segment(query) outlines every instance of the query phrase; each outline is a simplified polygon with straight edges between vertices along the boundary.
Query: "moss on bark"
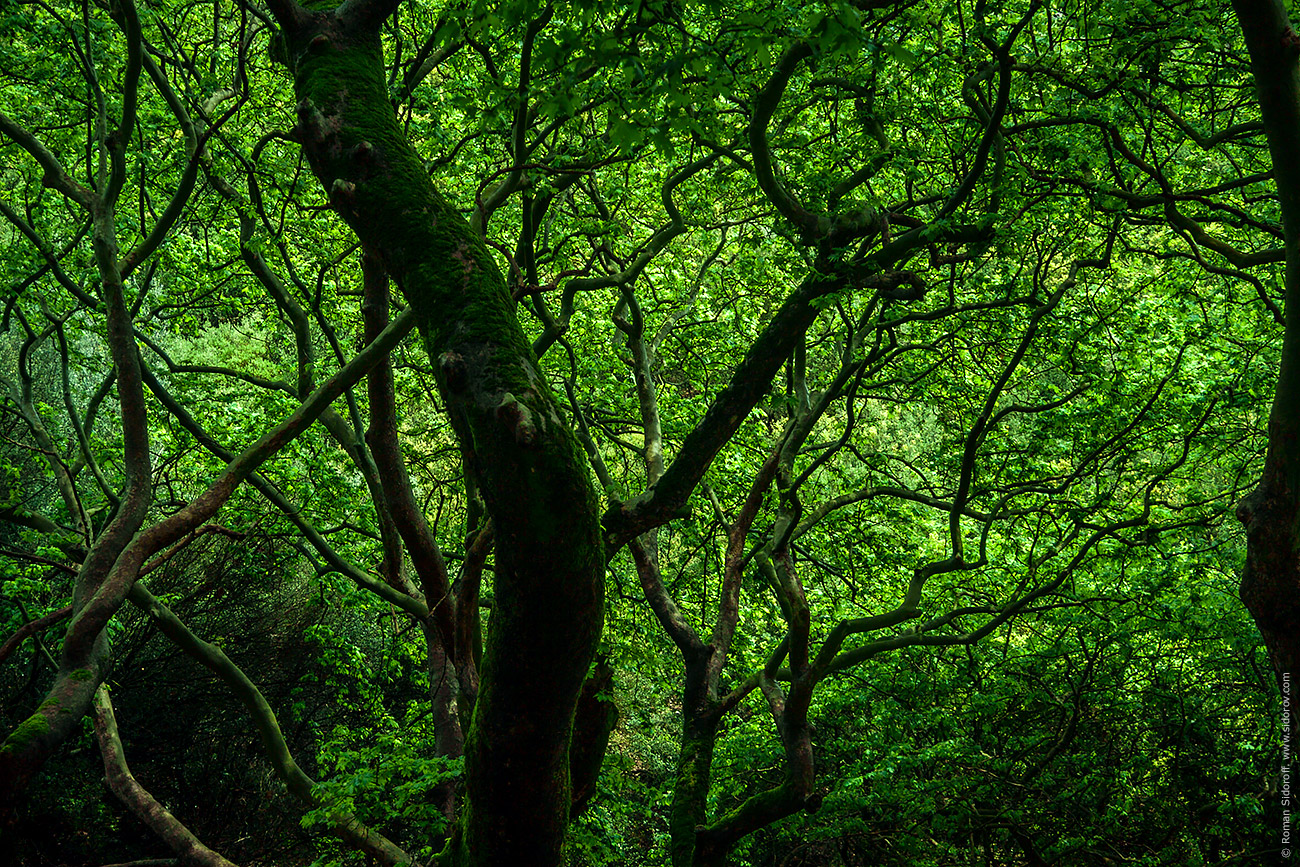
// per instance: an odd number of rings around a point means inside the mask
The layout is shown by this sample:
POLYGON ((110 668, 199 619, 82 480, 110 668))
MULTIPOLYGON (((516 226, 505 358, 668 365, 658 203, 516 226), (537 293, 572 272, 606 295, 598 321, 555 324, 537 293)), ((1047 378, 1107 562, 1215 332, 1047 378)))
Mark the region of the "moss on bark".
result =
POLYGON ((333 206, 391 275, 415 313, 458 436, 496 527, 495 610, 485 643, 479 693, 466 745, 466 803, 448 859, 458 864, 560 864, 570 802, 569 749, 575 706, 601 631, 603 558, 598 521, 599 507, 585 459, 545 381, 517 319, 503 278, 484 244, 429 180, 423 163, 401 131, 386 92, 378 29, 330 11, 294 17, 282 13, 286 50, 299 98, 297 135, 333 206))
POLYGON ((50 725, 41 713, 35 713, 18 726, 6 739, 0 748, 0 752, 10 752, 25 749, 28 743, 33 739, 45 736, 50 730, 50 725))
POLYGON ((670 828, 670 851, 673 867, 691 867, 695 863, 697 830, 705 825, 707 817, 707 803, 711 782, 711 766, 717 739, 717 724, 711 721, 712 715, 700 715, 700 719, 692 719, 688 709, 688 717, 684 722, 669 822, 670 828))

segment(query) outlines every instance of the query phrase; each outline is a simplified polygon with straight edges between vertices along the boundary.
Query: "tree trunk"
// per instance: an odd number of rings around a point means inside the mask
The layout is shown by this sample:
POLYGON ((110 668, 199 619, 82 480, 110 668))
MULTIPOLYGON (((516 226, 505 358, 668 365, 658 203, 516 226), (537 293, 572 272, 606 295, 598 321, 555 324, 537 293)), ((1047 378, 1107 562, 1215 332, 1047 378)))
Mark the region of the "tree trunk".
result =
MULTIPOLYGON (((1278 382, 1268 426, 1268 448, 1262 482, 1238 507, 1238 515, 1246 526, 1248 538, 1247 561, 1241 584, 1240 596, 1260 629, 1279 680, 1297 671, 1300 655, 1300 519, 1300 161, 1300 78, 1297 74, 1300 43, 1280 0, 1234 0, 1233 5, 1245 36, 1278 190, 1285 243, 1285 330, 1278 382)), ((1289 703, 1290 732, 1295 730, 1295 706, 1289 703)))
POLYGON ((687 656, 685 682, 682 701, 683 725, 669 820, 670 830, 670 853, 673 867, 692 867, 696 862, 697 832, 708 820, 708 797, 711 785, 711 769, 721 717, 717 710, 717 702, 710 697, 706 672, 709 656, 702 648, 700 653, 687 656))
POLYGON ((575 717, 571 740, 570 771, 572 790, 571 813, 574 817, 585 812, 595 794, 600 771, 610 738, 617 724, 619 713, 617 707, 607 694, 612 690, 614 670, 605 659, 599 659, 593 668, 591 675, 584 683, 575 717))
POLYGON ((486 639, 478 696, 466 742, 466 802, 446 859, 454 865, 559 865, 570 807, 570 739, 575 707, 600 634, 603 614, 603 557, 598 521, 599 509, 585 459, 558 408, 518 322, 503 278, 483 243, 431 183, 421 160, 401 132, 386 90, 378 28, 395 4, 352 1, 330 12, 310 12, 286 0, 271 5, 283 29, 285 58, 295 77, 299 122, 295 133, 334 207, 385 267, 414 311, 455 429, 492 518, 496 537, 495 608, 486 639))

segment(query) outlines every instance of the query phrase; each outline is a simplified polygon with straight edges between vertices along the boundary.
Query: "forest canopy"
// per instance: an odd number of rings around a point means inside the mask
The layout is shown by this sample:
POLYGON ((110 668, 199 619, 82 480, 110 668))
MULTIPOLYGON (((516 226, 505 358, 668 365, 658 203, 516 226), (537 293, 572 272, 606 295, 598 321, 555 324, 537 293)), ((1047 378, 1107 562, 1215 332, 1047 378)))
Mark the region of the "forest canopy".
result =
POLYGON ((814 3, 484 0, 0 0, 0 864, 399 865, 1253 865, 1283 852, 1279 758, 1296 720, 1287 693, 1300 653, 1300 52, 1282 0, 820 0, 814 3))

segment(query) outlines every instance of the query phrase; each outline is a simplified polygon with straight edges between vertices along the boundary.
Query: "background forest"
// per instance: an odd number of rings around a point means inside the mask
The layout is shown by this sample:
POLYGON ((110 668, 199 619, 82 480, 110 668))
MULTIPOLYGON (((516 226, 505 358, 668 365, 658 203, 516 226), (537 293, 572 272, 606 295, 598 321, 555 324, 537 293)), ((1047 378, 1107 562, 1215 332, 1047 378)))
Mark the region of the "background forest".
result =
POLYGON ((0 863, 19 865, 183 864, 854 865, 1259 865, 1278 858, 1285 620, 1296 613, 1293 504, 1281 573, 1252 546, 1252 574, 1292 576, 1239 599, 1253 502, 1261 477, 1298 490, 1296 339, 1283 340, 1300 188, 1268 86, 1295 96, 1295 33, 1266 0, 821 0, 812 3, 535 0, 349 0, 337 9, 285 0, 0 0, 0 734, 0 863), (1272 15, 1280 71, 1256 90, 1251 20, 1272 15))

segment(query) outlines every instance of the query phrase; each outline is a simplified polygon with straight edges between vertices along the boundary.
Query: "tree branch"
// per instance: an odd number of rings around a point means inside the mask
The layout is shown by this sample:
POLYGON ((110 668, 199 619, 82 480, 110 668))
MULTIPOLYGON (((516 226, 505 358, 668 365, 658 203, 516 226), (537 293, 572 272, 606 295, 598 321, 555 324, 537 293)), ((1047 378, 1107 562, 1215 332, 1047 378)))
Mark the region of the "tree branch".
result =
POLYGON ((238 867, 218 853, 208 848, 145 789, 139 784, 130 771, 126 761, 110 697, 106 687, 100 686, 94 694, 95 733, 103 759, 108 785, 121 801, 176 853, 182 862, 200 867, 238 867))

